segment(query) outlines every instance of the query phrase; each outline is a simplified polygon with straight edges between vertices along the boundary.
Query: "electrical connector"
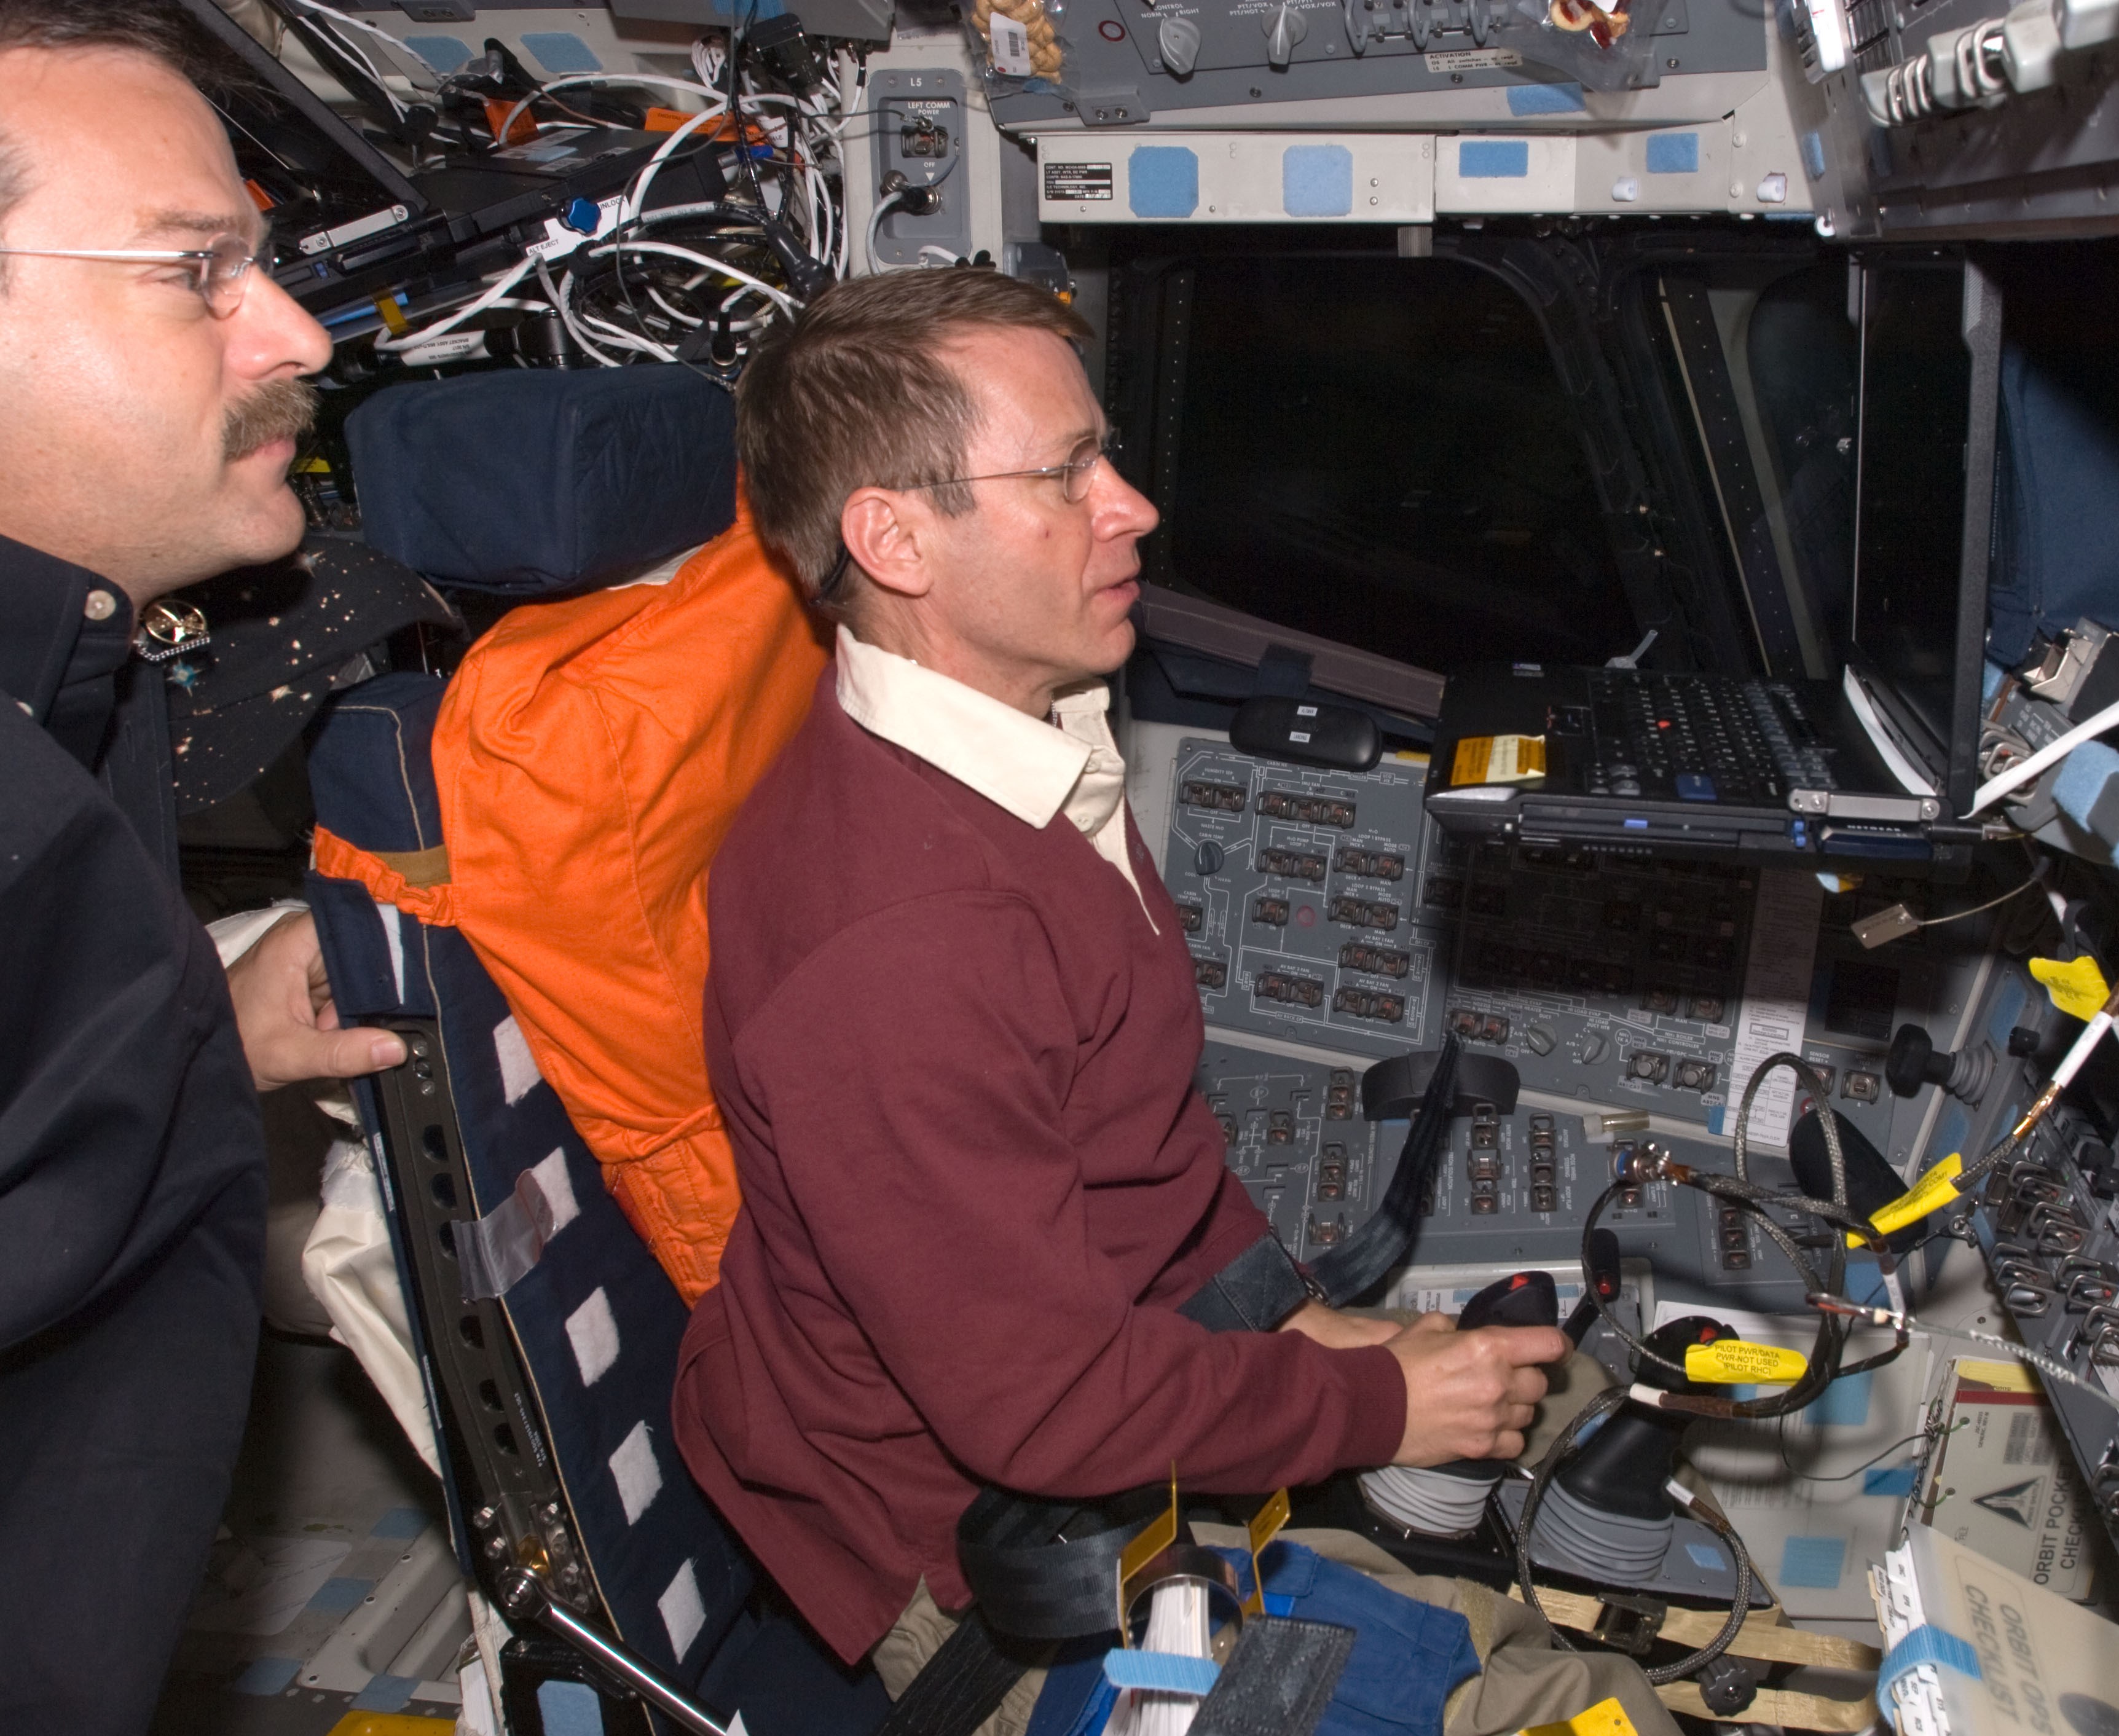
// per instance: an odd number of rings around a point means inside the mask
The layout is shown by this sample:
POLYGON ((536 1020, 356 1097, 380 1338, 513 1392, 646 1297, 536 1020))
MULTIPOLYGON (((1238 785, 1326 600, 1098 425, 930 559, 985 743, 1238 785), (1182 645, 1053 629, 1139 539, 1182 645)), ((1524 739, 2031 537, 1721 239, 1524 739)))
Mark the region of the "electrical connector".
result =
POLYGON ((1922 924, 1902 901, 1854 922, 1851 926, 1853 934, 1866 949, 1874 949, 1917 932, 1922 924))

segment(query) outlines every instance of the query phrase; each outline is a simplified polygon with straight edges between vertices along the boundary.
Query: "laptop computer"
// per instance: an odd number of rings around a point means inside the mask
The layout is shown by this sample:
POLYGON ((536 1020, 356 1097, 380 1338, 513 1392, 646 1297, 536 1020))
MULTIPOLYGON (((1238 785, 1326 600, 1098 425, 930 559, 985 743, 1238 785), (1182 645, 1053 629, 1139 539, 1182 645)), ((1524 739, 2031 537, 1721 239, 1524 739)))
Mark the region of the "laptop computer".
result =
POLYGON ((1991 534, 2001 318, 1998 287, 1971 262, 1917 261, 1871 266, 1864 271, 1855 572, 1849 659, 1838 682, 1519 664, 1475 669, 1449 681, 1426 785, 1426 809, 1445 831, 1461 836, 1633 854, 1865 858, 1936 864, 1960 857, 1979 828, 1957 823, 1973 792, 1991 534))

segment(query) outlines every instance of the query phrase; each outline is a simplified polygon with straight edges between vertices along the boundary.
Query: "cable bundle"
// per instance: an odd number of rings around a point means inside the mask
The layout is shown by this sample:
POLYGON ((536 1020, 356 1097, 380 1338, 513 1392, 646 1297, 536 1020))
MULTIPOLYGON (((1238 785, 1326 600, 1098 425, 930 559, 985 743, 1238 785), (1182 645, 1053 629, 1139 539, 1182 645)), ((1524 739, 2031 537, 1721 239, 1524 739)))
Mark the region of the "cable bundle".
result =
MULTIPOLYGON (((515 359, 527 365, 519 334, 534 319, 554 324, 545 353, 559 360, 606 366, 681 362, 732 382, 761 333, 848 271, 850 247, 843 202, 843 150, 849 104, 837 67, 819 63, 798 37, 792 88, 767 88, 774 80, 789 83, 786 54, 768 62, 737 30, 733 41, 704 36, 693 45, 693 79, 633 72, 568 75, 540 83, 490 119, 494 143, 512 140, 526 115, 540 132, 618 125, 561 102, 555 93, 584 86, 641 86, 681 93, 700 101, 642 166, 607 220, 569 252, 541 246, 466 293, 464 302, 437 318, 376 340, 378 354, 417 360, 435 340, 464 331, 512 326, 518 334, 515 359), (700 153, 710 157, 726 191, 718 200, 650 207, 651 192, 665 168, 700 153)), ((355 59, 401 118, 406 109, 372 60, 340 25, 357 25, 417 58, 398 39, 310 0, 288 0, 303 9, 310 36, 328 28, 341 59, 355 59)), ((858 113, 867 77, 863 66, 853 78, 852 110, 858 113)), ((438 87, 444 93, 471 76, 459 73, 438 87)))

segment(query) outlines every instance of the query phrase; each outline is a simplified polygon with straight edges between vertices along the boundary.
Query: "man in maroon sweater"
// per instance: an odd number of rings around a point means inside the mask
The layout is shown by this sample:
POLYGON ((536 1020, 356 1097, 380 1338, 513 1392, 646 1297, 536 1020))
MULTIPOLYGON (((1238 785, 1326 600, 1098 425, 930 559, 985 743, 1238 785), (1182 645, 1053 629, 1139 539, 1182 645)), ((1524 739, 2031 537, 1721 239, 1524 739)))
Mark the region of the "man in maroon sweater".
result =
POLYGON ((687 1337, 674 1411, 679 1443, 698 1481, 819 1632, 849 1663, 871 1652, 897 1693, 971 1596, 954 1551, 955 1521, 983 1483, 1041 1498, 1098 1498, 1177 1473, 1194 1491, 1258 1493, 1352 1467, 1514 1454, 1565 1340, 1552 1330, 1399 1327, 1306 1304, 1277 1331, 1211 1334, 1176 1308, 1270 1228, 1224 1165, 1222 1134, 1192 1083, 1203 1028, 1178 917, 1129 812, 1100 680, 1131 651, 1138 543, 1157 515, 1101 456, 1106 424, 1073 347, 1087 327, 1047 293, 986 271, 902 273, 835 286, 749 369, 740 396, 741 450, 757 522, 839 619, 838 651, 806 724, 742 812, 711 875, 707 1053, 745 1195, 716 1288, 701 1299, 687 1337))

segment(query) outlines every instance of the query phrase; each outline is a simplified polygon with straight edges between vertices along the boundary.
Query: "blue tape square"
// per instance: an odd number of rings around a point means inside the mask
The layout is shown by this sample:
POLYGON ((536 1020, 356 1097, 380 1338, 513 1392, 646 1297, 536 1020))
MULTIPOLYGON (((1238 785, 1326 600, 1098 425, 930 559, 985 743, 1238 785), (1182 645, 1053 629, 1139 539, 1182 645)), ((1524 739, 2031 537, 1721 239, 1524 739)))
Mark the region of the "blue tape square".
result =
POLYGON ((1805 1410, 1806 1418, 1816 1426, 1862 1427, 1869 1419, 1873 1384, 1873 1371, 1866 1371, 1836 1379, 1805 1410))
POLYGON ((1864 1472, 1862 1484, 1862 1494, 1899 1498, 1910 1496, 1917 1487, 1917 1465, 1910 1463, 1900 1466, 1871 1468, 1864 1472))
POLYGON ((422 35, 406 38, 406 45, 411 49, 437 72, 445 76, 455 72, 471 59, 473 53, 470 47, 457 38, 444 35, 422 35))
POLYGON ((1295 217, 1335 217, 1350 215, 1353 207, 1353 169, 1351 150, 1338 144, 1287 146, 1282 157, 1283 213, 1295 217))
POLYGON ((390 1713, 401 1711, 410 1701, 418 1678, 379 1674, 371 1678, 367 1687, 350 1702, 350 1710, 390 1713))
POLYGON ((372 1529, 370 1535, 375 1537, 394 1539, 415 1539, 428 1528, 429 1521, 424 1510, 417 1507, 400 1507, 391 1509, 383 1515, 372 1529))
POLYGON ((520 37, 521 44, 553 76, 603 71, 602 63, 589 44, 579 35, 568 31, 526 32, 520 37))
MULTIPOLYGON (((2028 1000, 2027 993, 2020 979, 2012 974, 2006 976, 1996 991, 1986 1034, 1996 1048, 2005 1051, 2008 1038, 2020 1020, 2028 1000)), ((1938 1146, 1935 1148, 1945 1155, 1960 1147, 1961 1136, 1959 1143, 1938 1146)), ((2075 764, 2074 756, 2063 764, 2075 764)))
POLYGON ((1646 140, 1646 171, 1652 174, 1694 174, 1700 169, 1699 135, 1695 132, 1652 135, 1646 140))
POLYGON ((548 1680, 537 1686, 537 1704, 547 1736, 603 1736, 604 1729, 599 1701, 595 1692, 582 1683, 548 1680))
POLYGON ((1584 112, 1585 107, 1581 85, 1573 82, 1514 85, 1507 87, 1507 99, 1511 114, 1516 116, 1584 112))
POLYGON ((1189 219, 1199 205, 1199 162, 1195 152, 1187 146, 1135 146, 1128 160, 1129 201, 1133 215, 1147 220, 1189 219))
POLYGON ((262 1697, 276 1696, 290 1686, 301 1664, 299 1660, 262 1656, 253 1660, 230 1685, 232 1692, 262 1697))
POLYGON ((1786 1539, 1778 1581, 1783 1587, 1835 1590, 1840 1583, 1846 1555, 1846 1539, 1836 1536, 1792 1536, 1786 1539))
POLYGON ((1690 1542, 1685 1546, 1686 1553, 1695 1566, 1705 1572, 1726 1573, 1731 1571, 1728 1559, 1717 1546, 1699 1542, 1690 1542))
POLYGON ((306 1608, 311 1611, 343 1613, 358 1606, 373 1589, 374 1581, 368 1579, 335 1576, 327 1580, 308 1601, 306 1608))
POLYGON ((1529 167, 1528 141, 1521 140, 1463 139, 1458 146, 1458 173, 1461 178, 1528 178, 1529 167))

